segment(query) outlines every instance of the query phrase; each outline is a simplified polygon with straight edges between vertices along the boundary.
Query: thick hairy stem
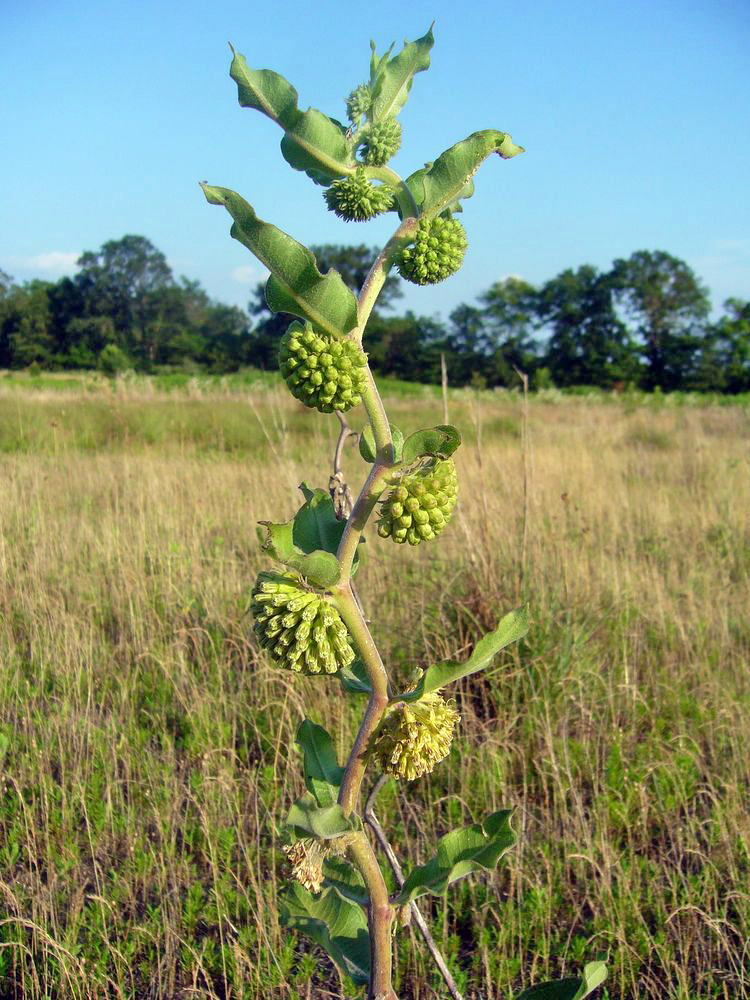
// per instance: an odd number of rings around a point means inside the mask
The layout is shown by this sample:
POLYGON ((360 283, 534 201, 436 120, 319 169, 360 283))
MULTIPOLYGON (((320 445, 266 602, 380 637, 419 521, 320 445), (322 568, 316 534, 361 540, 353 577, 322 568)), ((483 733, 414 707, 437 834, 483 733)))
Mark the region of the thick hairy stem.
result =
POLYGON ((378 861, 365 833, 363 832, 351 842, 349 849, 350 855, 363 877, 368 891, 369 901, 367 905, 371 955, 371 975, 368 996, 369 1000, 399 1000, 392 988, 392 955, 391 928, 394 912, 389 900, 387 888, 378 861))
POLYGON ((358 325, 355 332, 358 342, 361 343, 364 330, 375 303, 398 253, 413 240, 418 228, 418 222, 415 217, 411 216, 404 220, 387 243, 374 262, 361 289, 358 301, 358 325))

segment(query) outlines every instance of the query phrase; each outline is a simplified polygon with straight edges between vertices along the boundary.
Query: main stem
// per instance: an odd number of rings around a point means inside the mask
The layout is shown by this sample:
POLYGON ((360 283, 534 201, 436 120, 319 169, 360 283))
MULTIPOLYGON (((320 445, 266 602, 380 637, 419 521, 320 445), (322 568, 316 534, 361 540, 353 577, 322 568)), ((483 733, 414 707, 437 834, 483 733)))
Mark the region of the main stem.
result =
MULTIPOLYGON (((339 791, 339 803, 347 816, 357 808, 366 766, 367 747, 385 712, 389 699, 389 681, 387 672, 352 589, 351 578, 355 554, 365 526, 387 482, 388 475, 395 462, 392 435, 384 406, 369 365, 366 370, 367 383, 362 396, 374 437, 376 457, 346 524, 337 553, 340 569, 340 581, 330 594, 352 637, 368 676, 371 687, 369 701, 346 766, 339 791)), ((380 866, 366 833, 362 831, 350 843, 349 854, 362 876, 368 891, 367 906, 371 953, 371 976, 369 994, 370 1000, 398 1000, 392 986, 392 953, 391 930, 394 913, 380 866)), ((375 261, 363 285, 358 301, 358 325, 350 336, 360 344, 371 312, 399 250, 413 239, 417 225, 417 219, 410 215, 401 224, 375 261)))

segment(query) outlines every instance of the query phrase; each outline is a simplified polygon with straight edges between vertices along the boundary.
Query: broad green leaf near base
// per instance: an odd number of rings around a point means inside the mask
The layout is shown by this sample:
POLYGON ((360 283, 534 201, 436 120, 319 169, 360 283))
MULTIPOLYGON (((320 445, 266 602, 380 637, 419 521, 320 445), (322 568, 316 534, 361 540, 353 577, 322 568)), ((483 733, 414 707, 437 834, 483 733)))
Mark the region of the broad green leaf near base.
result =
POLYGON ((527 609, 520 609, 511 612, 502 619, 496 629, 488 633, 478 642, 469 658, 465 662, 445 661, 428 667, 423 673, 413 690, 392 700, 409 702, 414 701, 455 681, 485 669, 490 666, 495 656, 505 647, 523 637, 527 633, 529 626, 527 609))
POLYGON ((515 1000, 583 1000, 606 980, 607 974, 605 962, 598 961, 587 964, 584 969, 582 978, 572 977, 557 981, 552 981, 532 986, 519 995, 515 1000))
POLYGON ((434 217, 449 209, 454 210, 459 199, 472 196, 473 190, 473 177, 486 158, 494 152, 506 160, 525 151, 522 147, 515 145, 508 134, 495 130, 483 130, 475 133, 446 150, 431 164, 415 172, 405 180, 413 195, 421 216, 434 217))
POLYGON ((331 738, 325 729, 306 718, 299 726, 296 736, 296 741, 303 751, 305 784, 308 790, 314 797, 318 805, 323 807, 337 803, 339 787, 344 771, 339 765, 331 738))
POLYGON ((341 337, 356 326, 358 321, 356 299, 337 271, 331 269, 324 275, 319 272, 312 252, 275 226, 258 218, 250 204, 232 190, 201 183, 208 203, 225 206, 234 221, 229 234, 250 250, 271 273, 266 286, 266 298, 271 311, 290 313, 310 322, 319 329, 335 337, 341 337))
POLYGON ((367 919, 361 906, 345 899, 333 888, 324 889, 319 895, 314 896, 300 885, 295 883, 286 892, 281 900, 281 921, 283 925, 303 933, 323 948, 339 968, 357 984, 368 984, 370 977, 370 946, 367 919))
POLYGON ((492 814, 481 824, 476 824, 452 831, 438 840, 436 855, 426 864, 413 869, 406 880, 396 900, 400 904, 404 905, 427 893, 441 895, 451 883, 477 870, 493 870, 502 856, 516 843, 516 836, 510 827, 511 810, 502 810, 492 814))
POLYGON ((249 67, 244 56, 233 51, 230 75, 238 86, 238 99, 241 106, 258 110, 280 126, 285 133, 281 146, 283 156, 292 167, 305 172, 317 183, 324 184, 351 173, 356 169, 352 152, 346 137, 346 131, 340 124, 314 108, 305 112, 299 111, 297 91, 282 75, 270 70, 255 70, 249 67))
POLYGON ((352 901, 365 906, 369 900, 367 889, 361 875, 351 863, 339 857, 328 857, 323 864, 324 886, 332 888, 347 901, 352 901))
POLYGON ((389 117, 397 115, 406 101, 416 73, 428 69, 430 64, 430 51, 434 43, 434 39, 431 26, 425 35, 413 42, 405 42, 403 49, 394 57, 390 58, 391 47, 383 57, 377 57, 374 41, 371 45, 371 67, 370 90, 373 97, 371 110, 368 119, 377 122, 389 117))

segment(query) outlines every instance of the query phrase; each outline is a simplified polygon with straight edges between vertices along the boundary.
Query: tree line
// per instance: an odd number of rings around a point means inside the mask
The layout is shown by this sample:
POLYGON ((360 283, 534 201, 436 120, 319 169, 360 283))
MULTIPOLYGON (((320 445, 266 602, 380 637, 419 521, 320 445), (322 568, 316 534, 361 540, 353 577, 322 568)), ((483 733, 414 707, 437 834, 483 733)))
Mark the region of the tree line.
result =
MULTIPOLYGON (((442 354, 452 385, 512 386, 518 383, 518 370, 529 374, 532 386, 595 386, 607 389, 634 386, 647 389, 750 392, 750 301, 727 299, 722 317, 712 322, 708 292, 687 264, 664 251, 639 251, 601 271, 590 265, 567 269, 538 287, 513 276, 496 282, 472 304, 459 304, 446 320, 397 310, 401 281, 391 274, 365 334, 365 346, 375 371, 415 382, 440 382, 442 354)), ((99 369, 109 373, 130 369, 147 372, 170 370, 229 372, 248 366, 275 370, 278 339, 292 318, 268 311, 261 284, 254 289, 247 311, 212 300, 198 282, 174 276, 163 254, 144 237, 129 235, 82 254, 76 275, 53 282, 35 280, 19 284, 0 271, 0 368, 99 369)), ((359 288, 377 252, 366 246, 313 246, 321 272, 335 266, 350 287, 359 288)))

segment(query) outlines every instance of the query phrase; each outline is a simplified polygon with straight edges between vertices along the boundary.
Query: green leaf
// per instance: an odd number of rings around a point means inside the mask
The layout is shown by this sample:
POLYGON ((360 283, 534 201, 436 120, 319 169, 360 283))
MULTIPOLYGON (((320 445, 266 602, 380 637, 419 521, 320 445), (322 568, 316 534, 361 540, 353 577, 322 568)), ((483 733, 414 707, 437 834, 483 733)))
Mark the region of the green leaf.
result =
MULTIPOLYGON (((267 537, 263 547, 266 552, 280 562, 298 571, 313 585, 323 588, 333 586, 339 579, 340 569, 336 554, 346 523, 337 519, 330 495, 322 489, 310 490, 303 482, 300 487, 306 500, 292 520, 283 523, 261 522, 266 528, 267 537)), ((353 573, 357 568, 360 557, 354 556, 353 573)))
POLYGON ((337 675, 344 689, 351 693, 372 694, 372 686, 366 671, 364 664, 358 656, 350 666, 339 668, 337 675))
POLYGON ((406 439, 403 445, 401 460, 406 466, 422 456, 431 455, 446 458, 453 454, 461 443, 461 436, 459 431, 451 425, 439 425, 433 428, 426 429, 415 432, 406 439))
POLYGON ((362 907, 345 899, 333 888, 324 889, 319 895, 315 896, 295 882, 281 898, 281 921, 283 925, 306 935, 323 948, 339 968, 357 984, 370 984, 370 947, 367 920, 362 907))
POLYGON ((411 43, 405 42, 402 50, 393 59, 389 58, 392 47, 383 58, 377 58, 374 41, 370 44, 372 49, 370 87, 373 98, 372 107, 368 119, 376 122, 388 117, 397 115, 406 101, 416 73, 428 69, 430 64, 430 51, 434 43, 434 39, 431 27, 424 36, 411 43))
POLYGON ((417 700, 427 694, 437 690, 452 682, 480 671, 488 667, 500 650, 523 637, 528 631, 529 625, 527 609, 523 608, 508 613, 500 622, 496 629, 488 633, 478 642, 469 658, 462 663, 446 661, 427 667, 413 690, 395 699, 408 702, 417 700))
MULTIPOLYGON (((376 457, 376 449, 373 432, 369 423, 359 435, 359 450, 361 455, 364 460, 371 463, 375 461, 376 457)), ((404 440, 404 436, 401 430, 393 424, 389 424, 394 450, 394 456, 393 460, 397 462, 401 460, 401 456, 404 440)))
POLYGON ((587 964, 584 969, 582 978, 572 977, 557 981, 552 981, 532 986, 519 995, 515 1000, 582 1000, 591 993, 606 980, 607 972, 605 963, 600 961, 587 964))
POLYGON ((269 307, 275 312, 286 312, 310 321, 315 327, 336 337, 341 337, 357 325, 357 302, 351 290, 346 286, 338 272, 332 269, 323 276, 318 270, 315 258, 311 251, 275 226, 258 218, 253 209, 241 196, 231 190, 202 183, 201 186, 209 203, 226 207, 234 222, 230 231, 231 236, 250 249, 271 273, 266 286, 266 297, 269 307))
POLYGON ((306 553, 295 545, 293 539, 294 519, 284 523, 258 522, 266 528, 267 535, 263 547, 264 551, 277 561, 297 571, 312 585, 324 589, 331 587, 338 582, 340 575, 340 567, 335 555, 322 550, 316 550, 306 553))
POLYGON ((233 51, 233 58, 229 74, 238 86, 238 99, 241 106, 258 110, 279 125, 286 132, 281 143, 282 155, 293 168, 303 171, 318 183, 327 184, 339 177, 352 173, 355 168, 353 156, 343 126, 314 108, 302 113, 298 107, 298 92, 282 75, 270 70, 255 70, 248 66, 244 56, 233 51))
POLYGON ((306 719, 299 726, 296 736, 296 741, 303 751, 305 784, 308 790, 314 797, 318 805, 324 807, 337 803, 339 787, 344 771, 339 765, 331 738, 324 728, 306 719))
POLYGON ((323 867, 324 877, 324 886, 334 888, 344 899, 364 905, 368 904, 369 898, 367 890, 361 875, 353 865, 341 858, 330 857, 325 860, 323 867))
POLYGON ((427 893, 441 895, 451 883, 479 869, 490 871, 495 867, 500 859, 516 842, 516 837, 510 826, 511 810, 502 810, 492 814, 481 824, 476 824, 455 830, 443 836, 438 842, 436 855, 426 864, 413 869, 406 880, 397 898, 398 903, 405 904, 427 893))
POLYGON ((422 216, 434 217, 449 209, 455 210, 458 199, 470 197, 473 193, 473 176, 487 157, 494 152, 504 159, 508 159, 524 151, 522 147, 516 146, 508 134, 495 130, 485 130, 474 133, 442 153, 437 160, 412 174, 406 180, 422 216))
POLYGON ((286 825, 292 827, 299 837, 309 836, 316 839, 325 840, 335 839, 351 832, 356 828, 353 821, 346 816, 341 807, 336 803, 326 806, 319 806, 313 793, 307 792, 293 804, 285 820, 286 825))
POLYGON ((9 748, 10 741, 6 734, 0 730, 0 763, 1 765, 7 752, 9 748))

